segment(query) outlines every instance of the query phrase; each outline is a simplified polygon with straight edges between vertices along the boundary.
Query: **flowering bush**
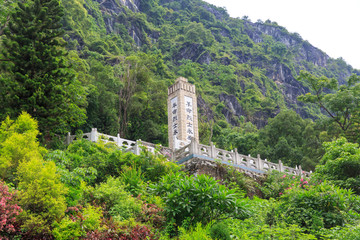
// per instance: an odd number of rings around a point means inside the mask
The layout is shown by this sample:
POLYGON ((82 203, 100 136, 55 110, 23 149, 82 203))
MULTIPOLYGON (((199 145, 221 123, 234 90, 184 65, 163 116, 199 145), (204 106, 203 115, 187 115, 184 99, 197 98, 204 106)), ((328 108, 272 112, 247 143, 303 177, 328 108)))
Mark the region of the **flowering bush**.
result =
POLYGON ((300 187, 304 189, 309 185, 311 184, 309 179, 307 179, 304 177, 292 175, 287 173, 283 173, 275 171, 271 171, 273 172, 269 173, 266 179, 261 188, 261 190, 264 196, 264 198, 277 198, 284 194, 286 190, 292 189, 292 188, 296 187, 300 187))
POLYGON ((9 239, 7 238, 15 235, 19 232, 20 228, 19 224, 16 219, 16 217, 22 210, 16 203, 16 192, 13 193, 9 192, 9 187, 4 184, 5 183, 0 181, 0 239, 9 239))

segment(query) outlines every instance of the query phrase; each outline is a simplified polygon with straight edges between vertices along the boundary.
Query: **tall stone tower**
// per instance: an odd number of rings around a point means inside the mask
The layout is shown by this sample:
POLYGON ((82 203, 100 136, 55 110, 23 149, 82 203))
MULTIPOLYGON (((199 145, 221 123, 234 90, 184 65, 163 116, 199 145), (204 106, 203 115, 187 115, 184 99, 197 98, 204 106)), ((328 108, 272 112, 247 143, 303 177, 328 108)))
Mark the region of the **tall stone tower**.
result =
POLYGON ((198 141, 199 140, 198 129, 197 101, 195 90, 195 86, 189 83, 186 78, 179 77, 173 85, 168 88, 168 127, 169 147, 172 149, 178 149, 187 144, 191 142, 192 138, 194 138, 198 141))

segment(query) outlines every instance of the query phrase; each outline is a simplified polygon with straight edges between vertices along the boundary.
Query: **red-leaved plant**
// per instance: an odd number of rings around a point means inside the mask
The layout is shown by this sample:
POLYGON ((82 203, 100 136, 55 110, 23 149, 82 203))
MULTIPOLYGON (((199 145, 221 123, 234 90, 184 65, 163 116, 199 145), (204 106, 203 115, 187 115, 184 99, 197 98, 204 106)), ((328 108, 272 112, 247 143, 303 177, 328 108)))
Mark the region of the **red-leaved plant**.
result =
POLYGON ((159 228, 160 228, 165 225, 166 221, 166 219, 164 215, 164 210, 160 208, 156 205, 155 204, 151 204, 145 203, 142 207, 141 213, 137 220, 144 223, 151 223, 154 227, 159 228))
POLYGON ((9 188, 8 187, 4 182, 0 181, 0 240, 4 239, 10 239, 14 236, 19 233, 20 229, 20 224, 21 223, 17 222, 16 217, 22 210, 16 203, 16 192, 9 192, 9 188))

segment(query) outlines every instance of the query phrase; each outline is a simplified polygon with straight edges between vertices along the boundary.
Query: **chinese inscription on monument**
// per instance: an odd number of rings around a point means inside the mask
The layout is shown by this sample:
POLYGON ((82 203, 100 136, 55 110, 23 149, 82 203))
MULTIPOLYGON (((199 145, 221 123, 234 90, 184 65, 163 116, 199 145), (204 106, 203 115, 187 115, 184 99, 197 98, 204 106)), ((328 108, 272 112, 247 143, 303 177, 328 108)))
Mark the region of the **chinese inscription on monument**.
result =
POLYGON ((198 139, 198 133, 197 110, 197 104, 195 90, 195 86, 189 83, 188 83, 187 79, 181 77, 176 80, 176 83, 169 87, 168 92, 168 107, 169 143, 169 147, 173 149, 178 149, 190 143, 193 138, 198 139))

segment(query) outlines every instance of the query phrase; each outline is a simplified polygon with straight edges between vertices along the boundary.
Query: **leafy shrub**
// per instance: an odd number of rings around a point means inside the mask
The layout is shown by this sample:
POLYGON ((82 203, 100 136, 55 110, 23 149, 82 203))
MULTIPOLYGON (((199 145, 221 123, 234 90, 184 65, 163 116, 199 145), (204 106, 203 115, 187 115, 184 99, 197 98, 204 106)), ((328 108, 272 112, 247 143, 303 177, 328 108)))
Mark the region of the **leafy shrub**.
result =
POLYGON ((146 223, 151 223, 153 226, 158 228, 163 226, 165 223, 166 218, 165 218, 164 214, 164 210, 160 208, 154 204, 150 204, 146 203, 142 206, 141 212, 139 216, 138 221, 146 223))
POLYGON ((129 219, 127 218, 133 217, 139 214, 141 210, 141 202, 137 199, 133 197, 125 190, 125 186, 119 178, 110 177, 105 183, 102 183, 96 187, 93 193, 93 197, 101 204, 105 204, 105 208, 106 212, 115 218, 115 219, 120 220, 129 219))
POLYGON ((168 219, 174 218, 177 225, 180 227, 185 219, 190 219, 191 223, 193 224, 197 222, 207 223, 213 220, 217 219, 221 216, 233 216, 239 218, 244 218, 248 216, 248 212, 244 206, 244 202, 240 200, 240 196, 236 192, 236 190, 229 190, 226 186, 219 184, 219 182, 206 175, 200 175, 196 177, 192 176, 188 176, 182 173, 176 173, 165 176, 160 182, 151 186, 152 192, 162 197, 165 203, 166 207, 165 209, 168 219))
POLYGON ((128 234, 124 234, 119 238, 122 240, 135 240, 152 239, 157 239, 157 237, 155 237, 155 234, 151 232, 151 231, 148 227, 144 226, 137 225, 133 228, 132 228, 130 233, 128 234))
POLYGON ((268 174, 267 173, 266 179, 260 188, 263 194, 263 197, 268 199, 271 198, 279 198, 287 189, 291 189, 291 188, 300 186, 301 187, 305 185, 309 185, 310 184, 310 180, 303 177, 293 175, 276 171, 273 171, 268 174))
POLYGON ((323 145, 325 149, 325 154, 321 160, 321 165, 316 166, 315 177, 317 178, 331 181, 333 183, 338 186, 349 189, 352 189, 356 194, 360 195, 360 152, 359 145, 355 143, 348 143, 345 138, 340 138, 335 141, 331 142, 325 142, 323 145))
POLYGON ((337 227, 330 229, 322 229, 322 232, 321 230, 320 235, 325 239, 333 239, 352 240, 360 240, 360 224, 356 224, 358 225, 347 225, 343 227, 337 227))
POLYGON ((24 211, 19 216, 23 222, 22 228, 24 229, 31 238, 46 238, 51 233, 50 228, 53 222, 63 217, 66 209, 66 203, 65 194, 67 193, 67 189, 64 184, 60 182, 60 177, 56 172, 56 165, 52 162, 46 162, 41 159, 34 158, 27 162, 22 162, 18 168, 19 183, 18 188, 20 190, 19 199, 19 203, 24 211))
POLYGON ((153 232, 151 228, 147 226, 139 224, 139 223, 134 221, 134 219, 128 219, 130 220, 125 220, 121 222, 113 221, 105 221, 106 226, 102 229, 96 229, 87 233, 86 237, 82 238, 83 239, 93 240, 94 239, 102 239, 106 240, 109 239, 132 240, 154 239, 154 240, 158 239, 157 235, 153 232))
MULTIPOLYGON (((120 158, 123 155, 121 151, 115 148, 110 145, 106 146, 102 143, 94 143, 85 139, 81 139, 73 142, 69 145, 64 157, 60 158, 55 156, 50 159, 54 160, 58 166, 68 169, 72 173, 77 171, 79 172, 78 168, 84 169, 84 171, 90 173, 85 175, 80 175, 81 179, 87 182, 88 184, 94 186, 96 183, 105 182, 108 176, 115 176, 119 175, 119 171, 123 162, 120 158), (84 178, 87 176, 92 176, 89 178, 84 178)), ((75 174, 76 177, 80 174, 75 174)), ((125 158, 126 161, 126 155, 125 158)))
POLYGON ((213 239, 209 236, 209 225, 205 226, 204 227, 201 223, 197 223, 195 227, 188 230, 184 229, 186 228, 181 227, 179 231, 180 231, 180 234, 179 239, 182 240, 191 240, 195 239, 200 240, 209 240, 213 239))
POLYGON ((38 133, 39 134, 37 121, 32 118, 29 114, 23 112, 14 122, 8 117, 1 123, 0 130, 0 176, 4 181, 16 183, 17 172, 16 172, 18 167, 21 162, 27 162, 34 158, 42 158, 42 155, 47 151, 42 147, 40 146, 37 137, 38 133))
POLYGON ((227 226, 224 222, 219 222, 214 224, 213 224, 210 229, 210 235, 212 239, 225 240, 229 240, 231 239, 228 227, 227 226))
POLYGON ((277 217, 275 210, 278 207, 279 201, 275 199, 266 200, 255 197, 251 200, 249 200, 248 209, 253 213, 250 218, 243 220, 228 218, 222 221, 226 225, 229 230, 232 239, 316 239, 313 235, 309 234, 305 234, 305 230, 296 225, 288 224, 281 219, 277 217))
POLYGON ((239 189, 241 191, 245 191, 246 195, 247 196, 251 197, 256 194, 258 193, 258 186, 259 184, 251 178, 247 176, 246 177, 244 173, 237 171, 234 167, 228 166, 222 166, 226 168, 226 173, 224 177, 224 181, 227 186, 232 189, 235 188, 239 189))
POLYGON ((323 182, 322 184, 314 186, 308 186, 305 190, 299 187, 287 190, 286 193, 281 196, 281 201, 277 209, 277 213, 281 219, 290 224, 297 224, 302 227, 316 232, 322 228, 330 228, 338 226, 342 226, 345 222, 353 221, 360 218, 359 209, 360 198, 352 193, 351 191, 334 186, 323 182))
POLYGON ((46 156, 48 160, 53 160, 61 170, 62 174, 62 180, 68 184, 74 183, 78 184, 80 181, 84 181, 88 184, 93 186, 106 180, 109 176, 117 177, 123 174, 124 179, 131 189, 133 188, 135 196, 140 189, 136 187, 136 183, 141 183, 138 181, 158 181, 162 176, 174 171, 178 171, 180 168, 177 164, 170 162, 163 156, 159 154, 154 154, 144 149, 139 156, 121 151, 118 147, 111 144, 96 143, 83 139, 72 142, 66 151, 54 151, 46 156), (132 169, 136 166, 136 172, 132 169))
POLYGON ((52 231, 54 237, 58 240, 74 239, 75 240, 79 239, 80 237, 84 235, 84 231, 81 227, 79 222, 75 221, 74 221, 68 217, 64 217, 59 223, 54 223, 53 226, 54 227, 52 231))
POLYGON ((255 239, 253 240, 262 239, 279 239, 288 240, 299 239, 304 240, 317 239, 314 235, 304 233, 304 229, 302 229, 296 225, 289 225, 282 223, 270 227, 269 225, 257 222, 254 218, 246 219, 247 220, 241 221, 232 219, 228 219, 230 232, 234 239, 255 239))
POLYGON ((133 167, 129 167, 125 166, 121 175, 121 179, 125 185, 125 189, 129 192, 134 196, 139 196, 139 195, 144 193, 144 191, 146 188, 146 186, 142 179, 143 178, 142 174, 141 169, 137 169, 133 167))
POLYGON ((169 162, 163 155, 159 154, 154 154, 144 149, 141 151, 140 155, 134 157, 132 162, 130 162, 126 163, 130 166, 137 166, 142 169, 141 170, 141 174, 142 172, 144 177, 143 180, 146 181, 156 182, 158 181, 164 176, 170 173, 179 171, 180 170, 180 166, 172 162, 169 162))
POLYGON ((68 208, 69 215, 63 218, 60 222, 56 222, 53 224, 53 228, 52 232, 55 238, 59 240, 76 239, 86 236, 86 233, 92 231, 97 230, 101 231, 102 227, 100 226, 103 215, 100 207, 96 207, 90 205, 80 210, 76 207, 68 208))

